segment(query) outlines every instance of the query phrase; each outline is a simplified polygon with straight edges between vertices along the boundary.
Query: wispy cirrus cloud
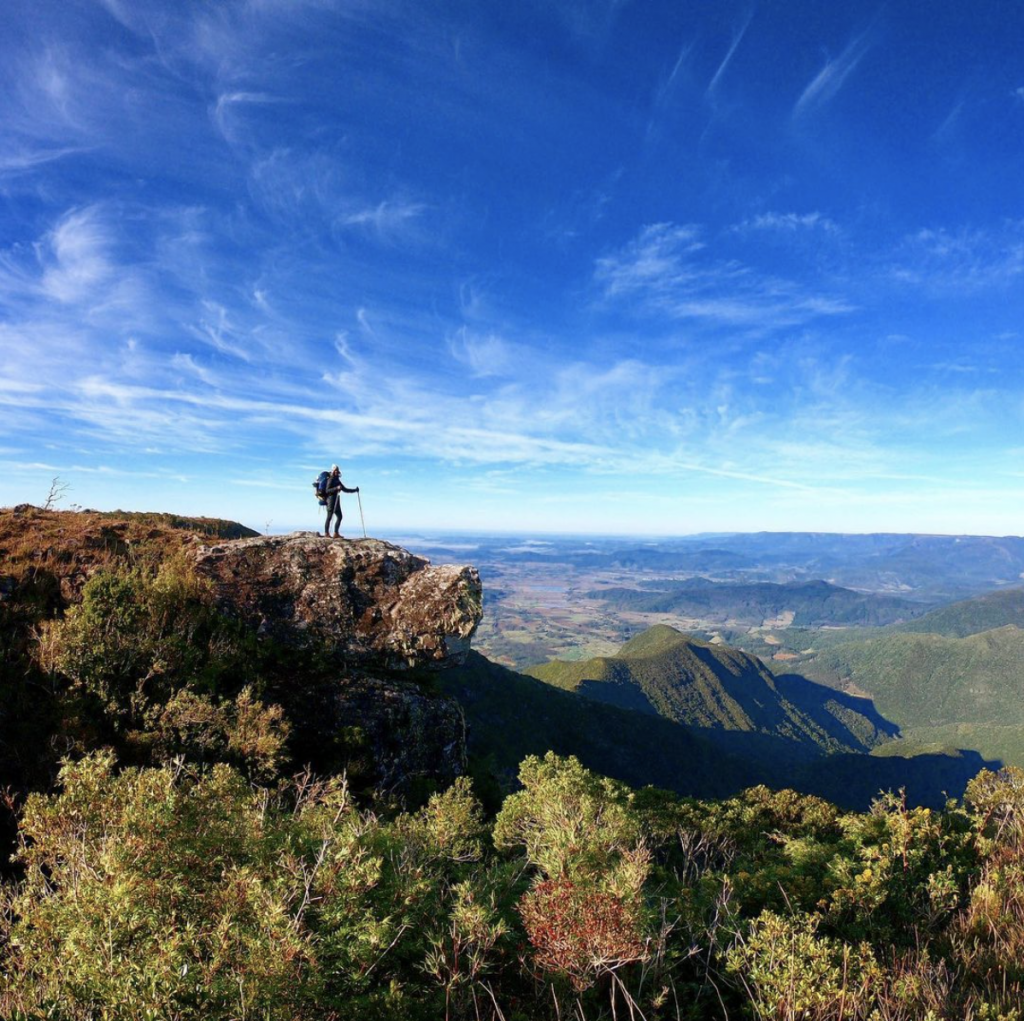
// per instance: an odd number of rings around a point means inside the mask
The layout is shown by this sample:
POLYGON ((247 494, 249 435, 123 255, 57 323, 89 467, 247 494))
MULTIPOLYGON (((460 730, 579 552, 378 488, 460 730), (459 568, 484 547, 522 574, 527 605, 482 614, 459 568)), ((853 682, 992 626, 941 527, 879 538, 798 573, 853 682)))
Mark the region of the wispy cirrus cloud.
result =
POLYGON ((967 293, 1006 286, 1019 281, 1024 275, 1024 221, 1009 221, 995 229, 963 228, 956 230, 945 228, 923 229, 903 239, 889 268, 890 276, 898 282, 937 291, 967 293))
POLYGON ((712 98, 716 92, 723 77, 733 57, 740 45, 753 18, 754 11, 752 7, 746 14, 744 19, 735 33, 728 49, 708 85, 705 94, 706 98, 712 98))
POLYGON ((0 176, 19 174, 68 157, 78 155, 86 151, 86 147, 79 147, 40 148, 34 149, 19 148, 0 154, 0 176))
POLYGON ((111 238, 96 207, 70 211, 54 228, 46 239, 45 254, 41 253, 43 268, 40 286, 46 296, 64 304, 76 302, 94 294, 97 288, 111 277, 112 265, 108 254, 111 246, 111 238))
POLYGON ((827 60, 821 69, 804 89, 793 107, 792 115, 795 120, 812 115, 823 108, 836 96, 846 83, 870 48, 869 32, 864 32, 851 40, 842 52, 837 57, 827 60))
POLYGON ((344 227, 368 229, 380 242, 391 243, 411 237, 416 223, 428 207, 423 203, 397 200, 383 200, 373 206, 364 207, 343 215, 340 222, 344 227))
POLYGON ((243 138, 238 123, 238 111, 254 106, 264 106, 281 102, 281 98, 262 92, 238 90, 221 93, 214 104, 210 107, 210 116, 217 129, 227 142, 237 145, 243 138))
POLYGON ((449 339, 449 350, 455 359, 468 367, 474 376, 481 377, 506 375, 512 366, 514 354, 514 350, 507 340, 492 332, 482 334, 463 326, 456 330, 449 339))
POLYGON ((813 291, 793 281, 761 272, 735 259, 717 259, 710 255, 697 227, 662 223, 645 226, 638 236, 620 250, 597 259, 594 277, 606 301, 636 302, 644 310, 678 320, 692 320, 740 328, 768 330, 804 323, 816 317, 845 314, 853 308, 844 298, 813 291))
POLYGON ((17 326, 28 334, 38 335, 44 324, 47 330, 63 336, 84 335, 92 325, 106 330, 139 328, 152 314, 145 271, 130 261, 117 220, 117 210, 100 203, 67 210, 32 244, 18 243, 0 252, 0 310, 9 326, 17 326))
POLYGON ((838 234, 841 230, 835 221, 817 211, 800 214, 793 212, 768 212, 759 214, 731 228, 737 232, 754 231, 771 231, 783 233, 793 233, 804 230, 819 230, 829 234, 838 234))

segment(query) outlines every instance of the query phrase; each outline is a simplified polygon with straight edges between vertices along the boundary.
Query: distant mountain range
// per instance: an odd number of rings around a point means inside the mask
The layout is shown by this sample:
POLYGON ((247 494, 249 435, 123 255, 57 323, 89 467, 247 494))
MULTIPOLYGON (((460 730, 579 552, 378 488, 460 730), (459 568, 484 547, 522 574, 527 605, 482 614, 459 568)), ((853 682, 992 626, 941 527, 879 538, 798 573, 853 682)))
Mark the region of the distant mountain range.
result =
POLYGON ((608 608, 620 612, 670 613, 698 618, 704 621, 754 626, 779 621, 785 626, 854 625, 882 625, 911 619, 927 612, 929 605, 890 595, 858 592, 819 580, 784 584, 717 582, 699 578, 682 581, 649 582, 641 589, 613 588, 588 592, 588 597, 603 600, 608 608))
POLYGON ((619 570, 627 572, 711 578, 720 581, 787 583, 823 579, 835 585, 863 592, 881 593, 935 604, 977 595, 990 590, 1020 586, 1024 573, 1024 537, 950 536, 920 534, 880 533, 862 535, 795 532, 765 532, 655 539, 646 542, 637 539, 552 536, 525 541, 504 536, 463 535, 432 539, 403 538, 404 543, 436 560, 460 562, 469 556, 488 580, 490 571, 512 564, 558 565, 581 572, 619 570))

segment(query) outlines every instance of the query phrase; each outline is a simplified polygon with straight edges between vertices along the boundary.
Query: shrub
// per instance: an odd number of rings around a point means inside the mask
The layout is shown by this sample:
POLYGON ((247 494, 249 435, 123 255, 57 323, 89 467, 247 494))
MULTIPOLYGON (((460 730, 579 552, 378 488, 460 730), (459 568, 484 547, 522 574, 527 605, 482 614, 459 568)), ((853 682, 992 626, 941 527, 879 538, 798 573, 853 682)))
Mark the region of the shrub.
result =
POLYGON ((857 1021, 868 1018, 874 999, 872 989, 881 977, 881 971, 870 947, 864 943, 854 947, 818 933, 820 918, 813 915, 798 915, 787 918, 766 910, 751 923, 747 931, 727 953, 726 970, 746 992, 755 1017, 783 1021, 857 1021))
POLYGON ((999 843, 1019 849, 1024 843, 1024 768, 1009 766, 996 771, 981 770, 967 786, 964 800, 973 810, 981 830, 985 835, 999 843))
POLYGON ((618 871, 623 870, 622 881, 627 889, 637 885, 628 874, 635 863, 623 854, 636 848, 642 840, 641 821, 630 805, 631 792, 625 785, 597 775, 584 768, 575 757, 562 758, 549 751, 543 760, 531 755, 520 766, 519 779, 524 789, 508 797, 497 817, 494 829, 494 843, 497 848, 523 847, 528 861, 549 878, 604 877, 614 888, 618 871))
POLYGON ((916 943, 923 935, 938 932, 961 902, 980 861, 969 815, 951 802, 943 812, 908 807, 903 793, 889 793, 877 798, 868 813, 847 815, 842 820, 846 840, 829 865, 828 915, 830 924, 854 936, 864 936, 877 942, 916 943))
POLYGON ((626 899, 588 884, 580 884, 566 878, 539 882, 526 894, 520 904, 520 912, 534 951, 534 960, 541 970, 566 975, 577 992, 588 988, 600 978, 626 965, 644 960, 648 956, 649 940, 645 935, 637 898, 626 899))
POLYGON ((295 923, 294 890, 286 873, 275 869, 275 837, 254 793, 237 773, 222 765, 203 775, 166 769, 114 773, 110 754, 96 754, 61 770, 62 793, 54 797, 30 796, 24 810, 19 857, 25 868, 25 883, 13 900, 4 992, 0 996, 3 1012, 59 1004, 59 1016, 69 1019, 244 1016, 247 1011, 268 1018, 292 1019, 302 1015, 302 975, 313 959, 310 945, 295 923))
POLYGON ((179 754, 197 763, 226 759, 243 766, 252 775, 270 779, 280 765, 289 728, 280 707, 264 705, 258 698, 259 654, 253 637, 215 611, 208 586, 177 561, 169 561, 154 575, 139 569, 97 573, 84 587, 82 602, 45 627, 39 655, 50 672, 65 679, 68 716, 83 748, 108 741, 117 745, 124 756, 137 762, 164 761, 179 754))

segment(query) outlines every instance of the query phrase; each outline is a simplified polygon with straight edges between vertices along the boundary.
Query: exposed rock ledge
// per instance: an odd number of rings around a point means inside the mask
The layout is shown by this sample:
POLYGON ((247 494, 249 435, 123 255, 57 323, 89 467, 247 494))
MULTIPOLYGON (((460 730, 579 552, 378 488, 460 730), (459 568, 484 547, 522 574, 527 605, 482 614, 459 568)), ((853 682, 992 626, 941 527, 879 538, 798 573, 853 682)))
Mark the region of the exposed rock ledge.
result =
POLYGON ((279 641, 304 645, 314 642, 328 646, 349 669, 392 671, 417 666, 441 667, 462 662, 469 651, 469 641, 483 613, 480 579, 475 567, 435 566, 397 546, 377 539, 335 540, 302 532, 284 536, 264 536, 196 547, 191 554, 198 572, 213 581, 222 608, 279 641))
POLYGON ((435 566, 397 546, 376 539, 334 540, 306 532, 283 536, 257 537, 193 547, 189 553, 198 573, 210 580, 223 611, 244 621, 259 634, 296 647, 319 648, 334 656, 339 669, 328 681, 297 678, 295 686, 285 697, 295 700, 292 716, 315 745, 325 748, 339 734, 356 728, 361 736, 359 749, 360 769, 377 787, 404 788, 416 777, 428 777, 446 783, 465 770, 465 722, 458 703, 399 678, 411 667, 442 668, 463 662, 483 610, 479 575, 473 567, 435 566))

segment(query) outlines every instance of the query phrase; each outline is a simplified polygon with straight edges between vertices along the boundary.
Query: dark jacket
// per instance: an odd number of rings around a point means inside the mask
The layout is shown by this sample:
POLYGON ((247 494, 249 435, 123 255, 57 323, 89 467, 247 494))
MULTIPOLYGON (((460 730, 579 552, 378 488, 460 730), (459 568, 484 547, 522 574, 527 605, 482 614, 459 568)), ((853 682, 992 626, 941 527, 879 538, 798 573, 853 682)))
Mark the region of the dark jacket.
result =
POLYGON ((326 491, 327 498, 336 495, 341 492, 350 493, 354 493, 358 491, 358 487, 353 488, 349 488, 344 485, 341 479, 340 474, 336 476, 332 474, 327 480, 326 491))

